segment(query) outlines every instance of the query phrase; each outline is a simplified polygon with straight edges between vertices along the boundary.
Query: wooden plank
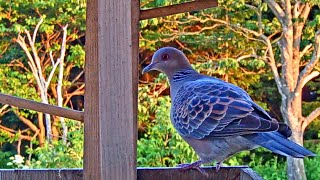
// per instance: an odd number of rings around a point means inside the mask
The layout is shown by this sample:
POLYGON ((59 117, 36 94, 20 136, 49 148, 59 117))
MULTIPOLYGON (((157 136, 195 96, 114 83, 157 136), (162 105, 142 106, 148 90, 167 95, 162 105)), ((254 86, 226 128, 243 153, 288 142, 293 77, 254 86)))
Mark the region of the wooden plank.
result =
POLYGON ((35 169, 25 170, 19 169, 0 169, 0 180, 79 180, 83 179, 83 173, 82 169, 35 169))
POLYGON ((195 11, 209 8, 214 7, 216 7, 218 4, 217 0, 197 0, 193 1, 184 3, 167 6, 157 8, 142 10, 140 12, 140 20, 148 19, 152 18, 161 17, 167 16, 180 13, 195 11))
POLYGON ((139 2, 136 0, 131 1, 127 0, 91 0, 87 2, 86 43, 86 56, 85 73, 86 71, 85 111, 84 178, 88 180, 123 179, 136 179, 136 147, 137 131, 136 127, 137 119, 137 87, 138 73, 137 62, 138 44, 136 38, 132 38, 138 35, 136 28, 138 27, 139 2))
MULTIPOLYGON (((209 174, 209 178, 208 178, 196 170, 191 170, 183 171, 177 168, 160 167, 156 168, 155 167, 151 168, 137 168, 137 179, 140 180, 200 180, 204 179, 223 180, 264 180, 251 169, 245 166, 239 166, 235 167, 223 167, 216 173, 215 167, 205 167, 204 170, 209 174)), ((10 170, 6 169, 6 170, 0 169, 0 180, 22 180, 20 179, 27 180, 79 180, 84 178, 82 169, 43 169, 23 170, 25 169, 10 170)))
POLYGON ((178 168, 138 168, 138 175, 137 173, 138 180, 194 180, 205 180, 209 179, 214 180, 264 180, 257 174, 252 170, 246 166, 237 166, 233 167, 221 167, 217 173, 215 167, 202 167, 208 173, 209 177, 207 177, 199 172, 198 170, 193 169, 185 171, 178 168))
POLYGON ((74 110, 43 103, 25 99, 8 95, 1 93, 0 94, 0 103, 6 104, 17 107, 36 111, 58 116, 72 119, 77 120, 83 122, 84 117, 84 113, 81 111, 74 110))

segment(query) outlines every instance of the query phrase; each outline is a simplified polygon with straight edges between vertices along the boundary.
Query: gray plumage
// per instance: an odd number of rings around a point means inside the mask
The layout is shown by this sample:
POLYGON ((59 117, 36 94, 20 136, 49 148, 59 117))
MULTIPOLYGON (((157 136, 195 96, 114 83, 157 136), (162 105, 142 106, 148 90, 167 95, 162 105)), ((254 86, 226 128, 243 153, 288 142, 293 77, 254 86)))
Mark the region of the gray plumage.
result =
POLYGON ((175 128, 182 137, 196 152, 200 156, 200 161, 190 167, 198 166, 203 163, 209 163, 215 160, 220 164, 227 158, 241 151, 253 149, 261 146, 281 155, 302 158, 306 156, 314 156, 315 154, 295 143, 287 139, 291 134, 291 130, 287 125, 279 123, 274 119, 270 117, 268 113, 255 103, 244 90, 234 85, 213 77, 207 76, 200 74, 193 69, 189 63, 185 55, 180 51, 171 47, 160 48, 154 55, 151 64, 144 68, 143 73, 153 70, 157 70, 166 74, 169 79, 171 88, 170 95, 172 100, 171 115, 171 121, 175 128))

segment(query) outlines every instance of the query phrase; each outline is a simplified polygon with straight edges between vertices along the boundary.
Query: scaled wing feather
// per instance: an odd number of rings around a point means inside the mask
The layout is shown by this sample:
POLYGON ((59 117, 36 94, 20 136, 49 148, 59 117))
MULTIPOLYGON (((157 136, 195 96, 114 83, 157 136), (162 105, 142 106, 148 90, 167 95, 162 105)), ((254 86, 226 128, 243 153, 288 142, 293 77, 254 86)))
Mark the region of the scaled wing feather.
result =
POLYGON ((280 125, 273 119, 262 109, 249 99, 247 95, 243 96, 243 92, 239 92, 239 89, 235 88, 226 83, 215 82, 208 80, 197 80, 195 81, 186 82, 179 90, 174 100, 172 109, 173 113, 173 123, 180 134, 198 139, 202 139, 208 137, 221 137, 248 134, 256 132, 261 132, 276 131, 280 125))

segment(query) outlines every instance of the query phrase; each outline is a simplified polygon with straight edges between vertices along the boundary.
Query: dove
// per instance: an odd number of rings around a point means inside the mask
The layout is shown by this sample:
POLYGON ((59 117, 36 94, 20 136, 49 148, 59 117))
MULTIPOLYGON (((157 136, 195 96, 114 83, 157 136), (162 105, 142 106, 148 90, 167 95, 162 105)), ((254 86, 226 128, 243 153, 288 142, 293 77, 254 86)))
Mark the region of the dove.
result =
POLYGON ((207 164, 216 161, 217 165, 215 169, 219 170, 222 162, 226 159, 241 151, 254 149, 261 146, 275 153, 285 156, 289 156, 297 158, 302 158, 308 156, 315 156, 315 154, 301 146, 288 139, 292 133, 290 127, 283 123, 279 123, 276 119, 272 118, 265 110, 255 103, 245 91, 237 86, 214 77, 204 75, 199 73, 193 69, 186 56, 178 49, 171 47, 165 47, 156 51, 153 56, 150 64, 143 69, 142 74, 146 73, 152 70, 156 70, 162 72, 168 77, 170 86, 171 107, 170 118, 173 125, 179 134, 194 150, 199 157, 198 161, 188 164, 182 164, 178 166, 184 169, 188 169, 195 168, 202 172, 200 165, 207 164))

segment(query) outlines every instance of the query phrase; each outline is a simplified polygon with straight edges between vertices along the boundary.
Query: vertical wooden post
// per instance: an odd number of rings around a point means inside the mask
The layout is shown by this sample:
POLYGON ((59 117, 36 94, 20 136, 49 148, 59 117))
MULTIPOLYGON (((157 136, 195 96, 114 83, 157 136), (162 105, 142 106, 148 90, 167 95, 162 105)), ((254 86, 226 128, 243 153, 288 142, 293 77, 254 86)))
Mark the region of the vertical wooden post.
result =
POLYGON ((136 147, 137 131, 136 127, 137 115, 137 102, 138 70, 137 66, 138 54, 138 34, 139 12, 139 0, 89 0, 87 4, 86 45, 86 56, 85 79, 86 83, 85 100, 85 114, 84 119, 85 123, 84 174, 84 178, 88 180, 117 179, 136 179, 136 147))

